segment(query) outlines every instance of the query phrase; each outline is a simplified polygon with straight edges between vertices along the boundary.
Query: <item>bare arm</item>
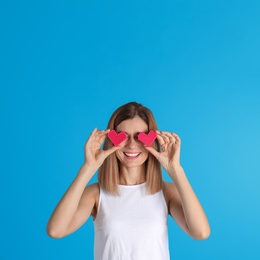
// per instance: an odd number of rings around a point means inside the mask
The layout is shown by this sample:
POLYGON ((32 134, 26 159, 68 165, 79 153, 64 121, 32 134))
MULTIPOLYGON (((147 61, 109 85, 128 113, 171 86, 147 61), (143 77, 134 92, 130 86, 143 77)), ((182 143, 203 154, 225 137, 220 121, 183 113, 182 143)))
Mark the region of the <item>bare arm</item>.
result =
POLYGON ((207 218, 203 209, 193 189, 188 180, 182 167, 177 167, 174 173, 169 173, 169 174, 174 182, 174 184, 170 183, 166 184, 166 191, 169 197, 168 208, 169 206, 169 212, 179 226, 188 234, 195 239, 202 240, 207 238, 210 234, 210 227, 207 218))
MULTIPOLYGON (((70 228, 70 223, 73 222, 73 217, 75 216, 78 209, 82 208, 83 204, 85 207, 85 215, 81 214, 82 218, 77 220, 77 222, 82 224, 83 220, 87 220, 90 215, 95 204, 95 200, 94 193, 91 189, 87 189, 86 186, 91 178, 95 173, 95 169, 93 169, 84 164, 81 168, 78 174, 59 202, 52 214, 49 220, 46 228, 48 235, 54 238, 60 238, 65 236, 74 231, 70 228), (85 189, 85 196, 82 196, 85 189)), ((77 227, 74 225, 76 230, 77 227)))
POLYGON ((180 149, 181 141, 178 135, 174 133, 156 131, 158 140, 162 148, 160 152, 151 147, 146 147, 158 160, 165 169, 175 184, 166 183, 166 187, 165 191, 168 203, 169 212, 183 230, 196 239, 206 239, 210 234, 210 227, 207 218, 203 209, 187 178, 185 173, 180 164, 180 149))
POLYGON ((85 161, 74 180, 61 199, 52 214, 47 225, 46 230, 49 235, 54 238, 61 238, 73 232, 81 226, 89 217, 94 208, 97 197, 99 194, 99 190, 97 185, 86 186, 96 171, 102 164, 106 157, 121 147, 113 147, 108 150, 101 150, 100 147, 105 139, 109 129, 105 131, 101 131, 94 129, 85 145, 85 161))

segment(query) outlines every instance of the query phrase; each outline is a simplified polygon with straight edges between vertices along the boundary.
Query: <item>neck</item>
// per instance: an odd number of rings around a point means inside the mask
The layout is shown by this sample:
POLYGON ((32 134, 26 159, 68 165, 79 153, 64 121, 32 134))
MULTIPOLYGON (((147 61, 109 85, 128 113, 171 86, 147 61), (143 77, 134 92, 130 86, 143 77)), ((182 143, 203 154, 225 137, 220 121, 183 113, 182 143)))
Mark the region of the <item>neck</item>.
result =
POLYGON ((119 182, 122 185, 135 185, 143 183, 146 181, 145 170, 145 163, 144 165, 136 167, 127 168, 121 165, 120 169, 119 182))

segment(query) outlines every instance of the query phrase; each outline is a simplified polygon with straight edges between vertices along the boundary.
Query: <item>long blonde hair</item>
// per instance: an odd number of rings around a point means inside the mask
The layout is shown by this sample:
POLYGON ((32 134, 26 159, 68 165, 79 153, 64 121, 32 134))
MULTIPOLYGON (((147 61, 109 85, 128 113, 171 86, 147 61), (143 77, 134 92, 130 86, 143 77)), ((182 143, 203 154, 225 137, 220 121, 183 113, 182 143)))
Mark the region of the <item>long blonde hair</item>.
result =
MULTIPOLYGON (((158 129, 155 119, 151 111, 146 107, 139 103, 135 102, 130 102, 123 105, 116 109, 112 115, 107 125, 107 129, 115 129, 123 121, 128 119, 132 119, 137 116, 144 120, 148 127, 148 131, 158 129)), ((100 168, 98 172, 98 181, 102 188, 109 192, 113 194, 118 194, 119 174, 119 166, 120 164, 114 152, 109 156, 108 156, 100 168)), ((149 194, 153 194, 157 192, 162 189, 164 184, 162 176, 162 172, 160 164, 156 158, 149 152, 148 158, 145 163, 146 165, 146 187, 149 194)), ((114 145, 106 138, 103 148, 105 150, 110 148, 114 145)), ((152 146, 158 151, 160 150, 160 146, 158 140, 156 139, 152 146)))

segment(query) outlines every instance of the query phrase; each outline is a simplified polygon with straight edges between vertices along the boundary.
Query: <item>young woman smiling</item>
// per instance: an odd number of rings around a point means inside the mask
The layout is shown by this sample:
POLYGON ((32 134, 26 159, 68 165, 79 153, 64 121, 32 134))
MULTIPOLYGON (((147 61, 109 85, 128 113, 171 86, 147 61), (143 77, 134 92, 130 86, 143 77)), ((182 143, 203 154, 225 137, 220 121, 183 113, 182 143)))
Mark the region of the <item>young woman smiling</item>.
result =
POLYGON ((85 145, 85 159, 83 164, 74 180, 59 202, 52 214, 47 225, 47 233, 54 238, 61 238, 75 231, 86 222, 92 214, 95 228, 95 245, 94 252, 95 260, 165 260, 170 259, 168 235, 168 215, 170 214, 176 222, 187 234, 196 239, 206 239, 210 233, 210 227, 204 211, 186 176, 183 168, 180 163, 180 155, 181 141, 178 135, 172 132, 159 131, 152 113, 148 108, 135 102, 130 102, 118 108, 112 115, 108 124, 107 130, 94 129, 85 145), (118 133, 125 132, 127 137, 123 142, 116 146, 106 137, 112 128, 118 133), (139 133, 147 133, 153 129, 156 134, 156 139, 151 146, 144 145, 138 138, 139 133), (161 166, 165 169, 173 182, 163 182, 161 166), (88 185, 90 180, 98 169, 98 183, 88 185))

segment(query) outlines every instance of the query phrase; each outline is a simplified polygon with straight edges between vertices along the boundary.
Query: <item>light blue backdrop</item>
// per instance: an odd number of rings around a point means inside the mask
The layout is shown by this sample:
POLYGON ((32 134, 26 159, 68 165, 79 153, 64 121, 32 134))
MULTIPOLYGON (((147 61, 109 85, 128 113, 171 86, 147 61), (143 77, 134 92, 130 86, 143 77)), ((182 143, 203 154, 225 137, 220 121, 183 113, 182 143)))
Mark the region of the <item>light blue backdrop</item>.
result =
MULTIPOLYGON (((0 5, 1 45, 0 55, 1 91, 0 95, 1 117, 1 230, 0 234, 1 242, 0 259, 25 259, 29 260, 64 259, 93 259, 93 224, 91 219, 80 229, 68 237, 58 240, 49 238, 44 230, 52 211, 76 175, 83 162, 83 147, 88 136, 94 127, 105 128, 110 115, 118 106, 130 101, 138 101, 149 107, 154 113, 160 129, 177 132, 182 140, 182 165, 208 216, 211 226, 211 237, 205 241, 195 241, 182 232, 173 220, 169 218, 170 253, 173 259, 238 259, 260 259, 259 244, 260 194, 259 190, 260 104, 260 1, 195 1, 2 1, 0 5)), ((165 180, 169 179, 164 172, 165 180)))

